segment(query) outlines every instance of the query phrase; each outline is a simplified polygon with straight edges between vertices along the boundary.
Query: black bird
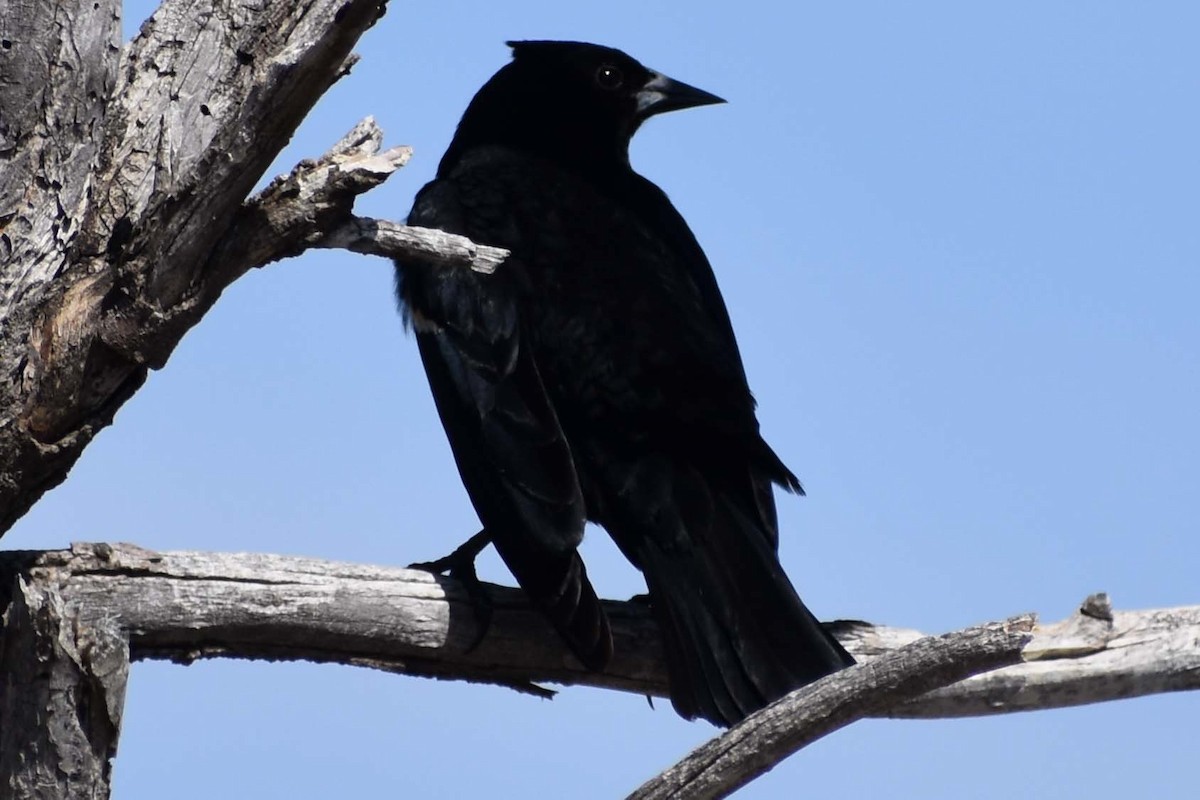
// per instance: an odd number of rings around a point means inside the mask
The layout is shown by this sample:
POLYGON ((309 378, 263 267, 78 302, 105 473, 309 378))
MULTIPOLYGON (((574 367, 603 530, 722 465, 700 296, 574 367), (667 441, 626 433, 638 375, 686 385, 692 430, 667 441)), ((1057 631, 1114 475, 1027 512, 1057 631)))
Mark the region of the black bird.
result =
POLYGON ((659 188, 632 170, 628 156, 629 139, 646 119, 662 112, 722 102, 721 98, 653 72, 619 50, 578 42, 512 41, 513 59, 488 81, 469 104, 434 180, 420 191, 407 221, 509 249, 513 255, 491 276, 462 269, 398 263, 398 291, 407 323, 413 331, 461 477, 485 529, 457 554, 469 560, 490 540, 532 601, 541 607, 584 666, 600 670, 613 653, 609 625, 577 552, 586 520, 601 524, 646 579, 652 610, 663 635, 673 705, 681 716, 730 725, 791 690, 854 662, 800 601, 777 558, 778 534, 772 483, 799 494, 801 484, 760 436, 755 408, 726 308, 708 260, 682 217, 659 188))

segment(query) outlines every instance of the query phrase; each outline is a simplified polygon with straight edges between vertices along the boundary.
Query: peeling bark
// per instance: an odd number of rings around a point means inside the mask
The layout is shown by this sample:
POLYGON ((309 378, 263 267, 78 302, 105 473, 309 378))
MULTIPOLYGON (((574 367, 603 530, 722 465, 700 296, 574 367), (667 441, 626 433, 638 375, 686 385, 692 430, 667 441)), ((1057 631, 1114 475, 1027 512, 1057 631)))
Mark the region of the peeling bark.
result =
MULTIPOLYGON (((271 253, 246 244, 248 228, 262 209, 243 201, 316 101, 352 65, 351 47, 384 11, 383 0, 310 0, 248 4, 217 0, 200 3, 166 0, 129 45, 119 48, 119 5, 112 3, 10 3, 0 17, 0 103, 0 378, 0 529, 10 527, 45 491, 62 481, 82 450, 144 381, 148 369, 162 367, 178 342, 235 278, 252 268, 296 252, 295 243, 271 253)), ((348 218, 354 195, 348 191, 314 222, 332 230, 335 216, 348 218)))
POLYGON ((112 760, 116 752, 129 665, 128 640, 112 618, 81 626, 55 587, 19 579, 10 587, 14 591, 3 617, 3 635, 0 639, 0 794, 10 798, 57 800, 84 798, 100 800, 109 796, 112 760))
POLYGON ((319 96, 351 67, 353 42, 383 13, 384 0, 311 0, 253 5, 214 0, 200 4, 167 0, 126 47, 118 47, 119 5, 15 3, 0 15, 0 106, 0 368, 0 531, 8 529, 46 491, 61 482, 84 448, 143 383, 149 369, 162 368, 184 334, 200 320, 229 284, 250 270, 318 246, 491 271, 508 253, 458 236, 353 216, 354 200, 404 166, 412 152, 407 147, 382 148, 382 133, 368 117, 317 161, 305 161, 252 199, 246 197, 319 96))

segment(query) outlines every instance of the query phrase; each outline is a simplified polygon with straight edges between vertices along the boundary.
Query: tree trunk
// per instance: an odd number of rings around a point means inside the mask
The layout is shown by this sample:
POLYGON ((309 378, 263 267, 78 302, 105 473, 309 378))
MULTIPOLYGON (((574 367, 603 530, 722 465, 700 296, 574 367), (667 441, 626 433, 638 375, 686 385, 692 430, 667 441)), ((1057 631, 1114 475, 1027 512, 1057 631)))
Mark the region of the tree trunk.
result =
POLYGON ((19 578, 10 586, 14 591, 3 617, 3 635, 0 639, 0 786, 3 796, 25 800, 60 800, 82 798, 101 800, 109 796, 112 760, 115 755, 129 667, 128 639, 113 617, 83 627, 67 608, 62 594, 53 585, 19 578))
POLYGON ((349 217, 355 191, 347 191, 307 219, 307 236, 266 236, 264 208, 243 201, 316 101, 352 65, 351 47, 385 10, 383 0, 306 0, 257 4, 166 0, 129 45, 120 46, 120 4, 114 0, 37 3, 19 0, 0 13, 0 345, 0 532, 7 529, 46 491, 61 482, 86 445, 145 380, 148 368, 161 368, 184 333, 197 323, 227 285, 250 269, 294 253, 349 217))

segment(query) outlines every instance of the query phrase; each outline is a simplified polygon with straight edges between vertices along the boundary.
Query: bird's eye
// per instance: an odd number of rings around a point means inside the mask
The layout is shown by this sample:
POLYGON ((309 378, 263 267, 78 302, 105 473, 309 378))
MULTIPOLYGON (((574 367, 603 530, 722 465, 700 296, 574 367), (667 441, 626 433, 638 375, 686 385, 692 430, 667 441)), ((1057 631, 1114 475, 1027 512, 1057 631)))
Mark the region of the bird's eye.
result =
POLYGON ((602 89, 609 91, 616 90, 622 86, 624 79, 623 72, 616 66, 610 64, 606 64, 599 67, 596 73, 595 78, 596 84, 602 89))

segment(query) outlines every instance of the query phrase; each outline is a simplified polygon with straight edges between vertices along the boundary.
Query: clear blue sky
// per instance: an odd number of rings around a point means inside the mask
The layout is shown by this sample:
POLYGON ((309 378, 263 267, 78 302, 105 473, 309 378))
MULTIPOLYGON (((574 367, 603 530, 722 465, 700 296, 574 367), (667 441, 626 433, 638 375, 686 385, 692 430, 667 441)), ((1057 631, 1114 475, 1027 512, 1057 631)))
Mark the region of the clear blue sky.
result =
MULTIPOLYGON (((654 119, 634 141, 633 165, 668 191, 710 255, 730 307, 768 439, 804 481, 810 497, 781 499, 784 564, 819 616, 861 618, 940 632, 1030 609, 1057 620, 1091 591, 1106 590, 1123 609, 1200 603, 1197 487, 1200 483, 1200 102, 1200 6, 1189 3, 673 3, 442 2, 396 3, 361 43, 362 63, 317 106, 272 172, 319 153, 364 115, 375 114, 391 142, 417 148, 411 165, 359 204, 360 213, 399 219, 433 171, 472 92, 507 59, 506 38, 575 38, 619 46, 652 67, 730 99, 729 104, 654 119)), ((4 539, 5 547, 50 548, 75 540, 126 540, 154 548, 268 551, 397 565, 441 555, 477 528, 432 407, 415 349, 395 315, 390 264, 346 253, 315 253, 245 276, 90 447, 72 474, 4 539)), ((114 798, 539 797, 608 798, 622 795, 714 732, 636 696, 569 688, 551 703, 493 688, 420 680, 329 666, 210 663, 134 667, 114 798)), ((746 798, 1194 797, 1200 695, 1175 695, 978 721, 861 723, 807 749, 743 792, 746 798)), ((642 587, 601 531, 591 529, 584 553, 602 594, 624 598, 642 587)), ((512 583, 494 558, 486 559, 485 577, 512 583)), ((128 29, 148 13, 145 3, 130 3, 128 29)))

